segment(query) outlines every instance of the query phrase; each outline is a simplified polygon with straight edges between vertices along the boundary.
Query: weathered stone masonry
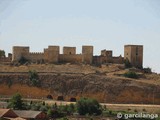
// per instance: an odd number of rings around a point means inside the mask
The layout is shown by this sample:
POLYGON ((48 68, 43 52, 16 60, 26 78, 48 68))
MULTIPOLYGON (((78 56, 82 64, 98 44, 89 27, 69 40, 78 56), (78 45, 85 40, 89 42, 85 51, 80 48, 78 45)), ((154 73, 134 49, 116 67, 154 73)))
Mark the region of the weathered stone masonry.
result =
MULTIPOLYGON (((82 46, 82 53, 80 54, 76 54, 76 47, 66 47, 68 46, 63 47, 63 54, 60 54, 60 47, 58 46, 48 46, 48 48, 46 48, 45 47, 44 52, 40 53, 41 52, 30 52, 30 48, 27 46, 13 46, 12 57, 11 55, 8 57, 12 58, 12 62, 14 62, 18 61, 23 57, 32 62, 42 61, 42 60, 46 63, 76 63, 95 64, 114 63, 119 64, 123 64, 124 62, 124 60, 128 59, 131 64, 136 67, 143 67, 143 46, 141 45, 125 45, 124 48, 124 57, 120 56, 116 57, 117 56, 113 56, 113 54, 112 50, 103 50, 101 51, 101 55, 97 56, 93 56, 93 50, 94 50, 93 46, 82 46)), ((10 59, 6 58, 6 62, 7 61, 10 59)), ((2 58, 0 58, 0 63, 2 60, 2 58)), ((3 61, 5 61, 5 58, 3 58, 3 61)))

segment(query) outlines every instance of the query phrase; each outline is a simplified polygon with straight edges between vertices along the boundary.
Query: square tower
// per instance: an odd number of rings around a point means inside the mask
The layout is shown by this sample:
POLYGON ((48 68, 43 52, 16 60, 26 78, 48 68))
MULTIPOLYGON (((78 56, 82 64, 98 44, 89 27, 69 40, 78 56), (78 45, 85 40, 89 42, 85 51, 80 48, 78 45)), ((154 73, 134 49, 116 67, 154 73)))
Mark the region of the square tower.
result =
POLYGON ((63 47, 63 54, 71 55, 75 55, 76 53, 76 47, 63 47))
POLYGON ((127 58, 129 61, 134 67, 141 68, 143 67, 143 45, 125 45, 124 48, 124 57, 125 61, 127 58))
POLYGON ((82 46, 82 61, 83 63, 92 64, 93 58, 93 46, 82 46))
POLYGON ((23 57, 27 59, 28 59, 29 55, 29 47, 27 46, 13 46, 12 51, 13 55, 12 56, 12 61, 18 61, 23 57))
POLYGON ((48 50, 44 50, 48 52, 48 54, 46 55, 48 58, 48 62, 51 63, 58 63, 59 61, 58 62, 59 52, 59 46, 48 46, 48 50))

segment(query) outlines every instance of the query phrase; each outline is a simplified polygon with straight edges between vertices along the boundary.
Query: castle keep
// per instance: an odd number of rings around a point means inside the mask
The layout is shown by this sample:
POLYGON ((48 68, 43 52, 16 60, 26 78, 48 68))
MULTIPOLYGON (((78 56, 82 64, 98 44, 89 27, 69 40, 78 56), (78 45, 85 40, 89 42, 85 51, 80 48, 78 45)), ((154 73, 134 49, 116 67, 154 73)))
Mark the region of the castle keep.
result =
MULTIPOLYGON (((45 48, 43 52, 30 52, 30 48, 29 47, 21 46, 13 46, 12 56, 10 53, 9 59, 10 58, 12 58, 11 62, 17 62, 21 60, 22 58, 34 63, 39 61, 43 61, 45 63, 77 63, 94 64, 98 65, 101 64, 110 63, 123 64, 125 60, 128 60, 134 67, 138 67, 139 68, 143 67, 143 46, 141 45, 125 45, 124 48, 124 57, 120 56, 113 56, 113 54, 112 50, 105 50, 107 49, 101 50, 101 55, 97 56, 94 56, 93 53, 93 46, 82 46, 82 53, 80 54, 76 54, 76 47, 72 47, 64 46, 63 48, 63 52, 64 53, 60 54, 60 47, 58 46, 48 46, 48 48, 45 48)), ((2 60, 2 58, 0 58, 0 63, 2 60)), ((8 60, 7 57, 6 60, 8 60)))
POLYGON ((132 65, 136 67, 141 68, 143 65, 143 46, 141 45, 125 45, 124 48, 124 59, 125 59, 129 60, 132 65))

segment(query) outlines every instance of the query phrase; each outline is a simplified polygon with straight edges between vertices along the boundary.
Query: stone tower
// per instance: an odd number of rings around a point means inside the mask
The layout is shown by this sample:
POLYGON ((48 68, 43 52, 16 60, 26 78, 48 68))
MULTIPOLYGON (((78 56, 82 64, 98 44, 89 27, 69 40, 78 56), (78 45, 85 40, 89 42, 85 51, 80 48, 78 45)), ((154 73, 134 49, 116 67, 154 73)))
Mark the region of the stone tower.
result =
POLYGON ((112 57, 113 52, 110 50, 101 50, 101 56, 112 57))
POLYGON ((48 53, 47 58, 48 56, 48 62, 51 63, 58 63, 59 53, 59 46, 49 46, 48 49, 48 53))
POLYGON ((13 46, 12 51, 13 55, 12 56, 12 61, 18 61, 22 58, 20 57, 28 58, 29 54, 29 47, 22 46, 24 47, 20 46, 13 46))
POLYGON ((76 47, 65 47, 67 46, 63 47, 63 54, 68 55, 75 55, 76 53, 76 47))
POLYGON ((128 59, 131 64, 135 67, 142 68, 143 66, 143 45, 125 45, 124 48, 124 59, 128 59))
POLYGON ((82 61, 83 63, 92 64, 93 58, 93 46, 82 46, 82 61))

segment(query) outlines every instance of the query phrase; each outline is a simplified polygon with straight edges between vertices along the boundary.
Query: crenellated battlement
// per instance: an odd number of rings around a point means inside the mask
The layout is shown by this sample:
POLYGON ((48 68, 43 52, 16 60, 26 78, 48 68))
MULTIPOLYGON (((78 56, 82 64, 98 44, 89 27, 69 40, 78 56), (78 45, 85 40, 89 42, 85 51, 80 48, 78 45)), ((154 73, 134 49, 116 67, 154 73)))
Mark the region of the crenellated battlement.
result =
POLYGON ((93 56, 93 50, 94 50, 93 46, 88 46, 82 46, 82 53, 80 54, 76 54, 76 47, 72 47, 66 46, 63 47, 63 54, 60 54, 60 47, 58 46, 48 46, 48 48, 44 48, 44 52, 30 52, 30 48, 27 46, 14 46, 13 49, 12 61, 18 61, 23 57, 33 62, 40 61, 42 61, 50 63, 63 63, 67 62, 74 63, 96 64, 111 63, 116 63, 120 64, 124 63, 124 59, 128 59, 135 67, 141 67, 143 63, 143 46, 137 45, 127 45, 125 46, 124 55, 125 57, 120 56, 118 57, 113 56, 112 54, 113 54, 112 50, 107 50, 105 49, 101 51, 101 55, 97 56, 93 56))
POLYGON ((31 52, 28 54, 32 55, 36 55, 45 54, 42 52, 31 52))

